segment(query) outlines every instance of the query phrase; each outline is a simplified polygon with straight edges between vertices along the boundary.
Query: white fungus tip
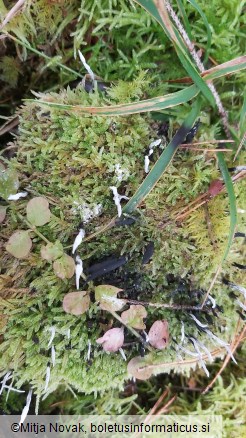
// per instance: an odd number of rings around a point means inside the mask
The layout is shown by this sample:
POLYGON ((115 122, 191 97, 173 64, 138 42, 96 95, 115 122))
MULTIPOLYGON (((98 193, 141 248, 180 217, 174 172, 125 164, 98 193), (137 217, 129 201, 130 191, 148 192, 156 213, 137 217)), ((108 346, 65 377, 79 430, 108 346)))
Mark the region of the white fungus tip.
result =
POLYGON ((94 83, 95 81, 95 76, 91 68, 86 61, 84 56, 83 55, 79 49, 78 52, 78 53, 81 61, 91 78, 94 83))
POLYGON ((127 360, 126 356, 122 348, 120 348, 119 351, 121 355, 125 362, 127 360))
POLYGON ((76 250, 81 243, 85 235, 85 231, 82 229, 80 229, 79 232, 74 241, 72 250, 72 254, 74 254, 76 250))
POLYGON ((55 332, 56 330, 54 326, 52 326, 47 329, 48 330, 52 333, 51 334, 50 339, 48 344, 48 348, 51 346, 55 336, 55 332))
POLYGON ((11 195, 9 195, 8 200, 12 200, 14 201, 19 200, 19 199, 27 196, 29 194, 26 192, 19 192, 19 193, 11 195))
POLYGON ((53 368, 55 365, 56 353, 54 345, 52 345, 51 350, 51 357, 53 368))
POLYGON ((31 402, 32 394, 32 390, 30 390, 27 396, 26 403, 26 404, 22 412, 21 417, 19 424, 19 425, 23 423, 25 420, 29 411, 30 404, 31 402))
POLYGON ((149 165, 150 161, 147 155, 145 156, 145 160, 144 167, 145 173, 148 173, 149 171, 149 165))

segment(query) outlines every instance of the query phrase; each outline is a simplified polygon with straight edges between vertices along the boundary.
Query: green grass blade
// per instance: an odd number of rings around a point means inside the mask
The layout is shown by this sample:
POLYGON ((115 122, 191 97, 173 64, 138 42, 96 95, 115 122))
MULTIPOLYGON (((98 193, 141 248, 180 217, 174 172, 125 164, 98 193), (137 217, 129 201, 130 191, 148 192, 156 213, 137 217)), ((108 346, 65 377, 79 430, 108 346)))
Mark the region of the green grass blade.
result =
POLYGON ((230 226, 227 244, 223 255, 222 262, 226 259, 230 249, 233 239, 237 222, 237 218, 236 199, 233 185, 232 180, 230 175, 225 161, 223 152, 217 152, 218 162, 221 174, 225 184, 228 194, 229 199, 230 219, 230 226))
POLYGON ((212 36, 210 26, 206 17, 206 16, 200 7, 196 2, 195 0, 188 0, 188 1, 198 12, 200 14, 202 18, 207 31, 207 42, 205 54, 204 59, 204 63, 206 63, 208 59, 211 46, 211 40, 212 36))
POLYGON ((141 6, 159 22, 162 27, 169 38, 173 43, 178 56, 183 66, 187 72, 199 89, 210 103, 213 107, 215 104, 214 97, 211 92, 208 86, 201 76, 197 70, 194 65, 194 61, 191 60, 189 55, 188 55, 186 47, 181 38, 177 30, 168 17, 163 15, 162 11, 164 7, 165 8, 159 0, 140 0, 133 0, 141 6))
POLYGON ((150 192, 158 181, 167 167, 170 163, 178 147, 184 140, 187 134, 193 125, 196 119, 200 109, 200 103, 198 100, 180 128, 175 135, 172 140, 163 152, 143 182, 135 193, 124 207, 122 211, 129 214, 137 207, 150 192))
POLYGON ((245 56, 241 56, 237 58, 235 58, 229 61, 212 68, 206 71, 202 74, 203 78, 207 81, 216 79, 220 77, 225 76, 232 73, 235 73, 246 68, 246 54, 245 56))
MULTIPOLYGON (((176 106, 189 101, 196 96, 199 92, 196 86, 193 85, 189 87, 174 93, 169 94, 133 103, 117 105, 98 107, 84 107, 80 105, 73 105, 61 104, 53 102, 41 100, 31 100, 39 105, 43 105, 57 109, 74 111, 82 113, 97 114, 108 116, 109 115, 126 115, 143 112, 160 110, 176 106)), ((51 99, 50 95, 47 99, 51 99)))

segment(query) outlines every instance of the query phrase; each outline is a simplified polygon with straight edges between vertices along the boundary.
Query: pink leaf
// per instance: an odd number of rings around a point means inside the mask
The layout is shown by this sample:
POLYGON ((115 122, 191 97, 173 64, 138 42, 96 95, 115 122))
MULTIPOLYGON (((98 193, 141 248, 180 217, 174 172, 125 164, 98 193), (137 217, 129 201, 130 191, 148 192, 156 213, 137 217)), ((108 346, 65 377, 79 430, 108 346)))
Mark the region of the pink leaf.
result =
POLYGON ((158 320, 154 322, 154 323, 151 327, 148 334, 149 339, 149 343, 155 348, 162 350, 162 349, 166 348, 168 341, 169 338, 168 323, 166 320, 158 320))
POLYGON ((97 343, 102 344, 104 351, 111 352, 115 352, 119 350, 122 346, 124 342, 124 329, 122 328, 114 328, 109 330, 105 333, 103 337, 97 339, 96 341, 97 343))
POLYGON ((147 365, 142 357, 138 356, 130 360, 127 367, 128 373, 132 376, 140 380, 146 380, 150 378, 152 374, 153 370, 147 365))

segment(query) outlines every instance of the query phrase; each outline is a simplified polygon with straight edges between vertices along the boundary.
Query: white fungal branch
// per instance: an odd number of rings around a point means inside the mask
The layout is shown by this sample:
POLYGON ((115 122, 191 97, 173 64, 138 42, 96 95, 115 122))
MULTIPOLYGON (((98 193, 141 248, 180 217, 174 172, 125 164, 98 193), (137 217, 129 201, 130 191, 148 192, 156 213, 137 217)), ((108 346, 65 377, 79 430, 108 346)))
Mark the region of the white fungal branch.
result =
POLYGON ((147 333, 145 333, 147 332, 143 330, 143 333, 145 337, 145 342, 148 343, 149 341, 149 337, 147 333))
POLYGON ((122 348, 118 348, 120 349, 118 350, 120 353, 124 361, 128 360, 127 359, 125 354, 122 348))
POLYGON ((32 390, 30 390, 27 396, 26 403, 26 404, 22 412, 21 417, 19 424, 19 426, 24 422, 26 418, 29 411, 29 409, 32 397, 32 390))
POLYGON ((56 353, 54 345, 52 345, 51 350, 51 357, 53 368, 55 365, 56 353))
POLYGON ((178 347, 178 348, 184 352, 185 353, 193 357, 196 357, 196 359, 199 355, 196 353, 189 350, 185 348, 179 344, 178 347))
POLYGON ((190 338, 199 357, 199 360, 201 365, 207 376, 208 378, 209 376, 209 372, 206 367, 205 363, 202 357, 202 354, 197 343, 195 339, 191 337, 192 338, 190 338))
POLYGON ((91 68, 86 61, 83 55, 79 49, 78 52, 78 53, 81 61, 91 78, 94 84, 95 80, 95 76, 91 68))
POLYGON ((122 213, 122 211, 120 203, 122 199, 128 200, 129 198, 129 197, 122 195, 119 194, 116 187, 115 186, 111 186, 109 187, 112 191, 114 196, 113 197, 114 202, 117 208, 118 213, 118 217, 120 217, 122 213))
POLYGON ((215 308, 216 306, 216 302, 214 298, 210 295, 208 295, 208 299, 210 300, 212 304, 212 308, 215 308))
POLYGON ((145 163, 144 167, 145 173, 148 173, 149 171, 149 167, 150 161, 148 156, 146 154, 145 159, 145 163))
POLYGON ((245 311, 246 311, 246 307, 238 298, 236 301, 239 306, 245 311))
POLYGON ((71 336, 70 329, 71 328, 68 329, 66 334, 68 339, 70 339, 70 334, 71 336))
POLYGON ((204 324, 199 321, 193 314, 190 314, 190 315, 192 318, 197 324, 199 326, 203 328, 207 327, 207 324, 204 324))
POLYGON ((18 193, 9 195, 8 200, 12 200, 15 201, 21 199, 19 198, 23 198, 27 196, 29 194, 26 192, 20 192, 18 193))
POLYGON ((74 241, 72 250, 72 254, 74 254, 76 250, 81 243, 85 235, 85 231, 81 228, 79 231, 79 232, 74 241))
POLYGON ((160 144, 162 140, 160 139, 158 139, 150 143, 149 147, 149 151, 148 155, 145 155, 145 163, 144 167, 145 173, 148 173, 149 171, 149 166, 150 162, 149 158, 153 153, 154 152, 153 148, 160 145, 160 144))
POLYGON ((6 388, 6 382, 12 377, 12 373, 10 372, 6 373, 6 374, 1 382, 2 383, 0 391, 0 396, 2 393, 4 388, 6 388))
POLYGON ((207 329, 205 330, 208 335, 213 342, 216 341, 217 343, 218 344, 226 349, 228 353, 236 365, 237 363, 231 351, 229 344, 219 338, 210 331, 210 330, 207 329))
POLYGON ((47 330, 51 332, 50 339, 49 338, 48 348, 51 346, 54 339, 56 330, 54 326, 52 326, 47 329, 47 330))
POLYGON ((81 259, 77 254, 76 259, 76 266, 75 270, 76 280, 76 289, 79 290, 79 282, 81 275, 83 272, 83 264, 81 259))
POLYGON ((181 345, 184 341, 185 335, 184 328, 184 324, 182 320, 181 323, 181 345))
POLYGON ((201 347, 199 348, 202 348, 207 355, 211 363, 212 361, 213 363, 213 358, 210 352, 206 346, 201 342, 198 340, 196 340, 197 344, 201 347))
POLYGON ((158 139, 150 143, 149 148, 150 151, 152 149, 153 151, 153 148, 159 146, 161 143, 162 139, 158 139))
POLYGON ((91 352, 91 342, 89 339, 88 344, 87 360, 89 361, 90 360, 91 352))
POLYGON ((48 388, 49 383, 50 379, 50 366, 47 366, 46 370, 46 374, 45 385, 44 390, 45 392, 48 388))

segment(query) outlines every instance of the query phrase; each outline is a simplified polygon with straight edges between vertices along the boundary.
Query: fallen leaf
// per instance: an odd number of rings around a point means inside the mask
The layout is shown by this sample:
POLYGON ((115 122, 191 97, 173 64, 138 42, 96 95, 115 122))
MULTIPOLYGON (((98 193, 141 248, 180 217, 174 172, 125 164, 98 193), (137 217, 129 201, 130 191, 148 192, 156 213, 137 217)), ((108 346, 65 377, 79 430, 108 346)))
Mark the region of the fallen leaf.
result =
POLYGON ((90 302, 90 298, 86 291, 82 291, 80 292, 72 292, 65 295, 63 301, 63 308, 65 312, 70 314, 77 315, 75 316, 81 315, 86 312, 89 308, 90 302))
POLYGON ((149 366, 145 363, 143 358, 139 356, 137 356, 130 360, 128 364, 127 369, 129 374, 137 379, 142 380, 146 380, 150 378, 152 374, 152 372, 150 368, 147 367, 149 366))
POLYGON ((144 318, 146 318, 147 314, 145 307, 141 305, 131 305, 129 309, 125 311, 121 314, 121 318, 124 323, 129 326, 140 330, 144 330, 146 327, 143 321, 144 318))
POLYGON ((20 231, 15 232, 9 239, 6 245, 6 249, 10 254, 19 259, 22 259, 27 257, 31 249, 32 245, 32 241, 30 237, 29 236, 29 232, 20 230, 20 231))
POLYGON ((95 288, 95 299, 100 302, 100 308, 104 310, 111 311, 118 311, 122 309, 124 307, 125 303, 124 301, 117 298, 118 291, 119 292, 123 290, 114 286, 108 285, 100 285, 95 288))
POLYGON ((96 341, 97 343, 102 344, 104 351, 111 352, 115 352, 119 350, 122 346, 124 342, 124 329, 122 328, 114 328, 109 330, 105 333, 103 337, 98 338, 96 341))
POLYGON ((41 257, 45 260, 49 261, 53 261, 62 256, 63 254, 63 247, 60 241, 58 240, 54 243, 48 243, 45 247, 44 244, 41 248, 41 257))
POLYGON ((154 323, 151 327, 148 334, 149 339, 149 343, 155 348, 159 349, 163 350, 162 349, 166 348, 169 338, 168 322, 165 320, 158 320, 154 322, 154 323))
POLYGON ((55 261, 54 260, 53 267, 54 271, 57 276, 62 279, 69 279, 74 275, 75 269, 75 264, 73 258, 65 254, 63 256, 55 261))
POLYGON ((27 214, 27 218, 29 222, 36 226, 40 226, 44 225, 50 221, 51 217, 51 213, 49 207, 49 203, 46 198, 42 197, 36 197, 34 198, 28 202, 26 209, 27 214))

